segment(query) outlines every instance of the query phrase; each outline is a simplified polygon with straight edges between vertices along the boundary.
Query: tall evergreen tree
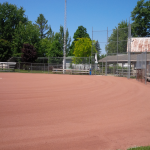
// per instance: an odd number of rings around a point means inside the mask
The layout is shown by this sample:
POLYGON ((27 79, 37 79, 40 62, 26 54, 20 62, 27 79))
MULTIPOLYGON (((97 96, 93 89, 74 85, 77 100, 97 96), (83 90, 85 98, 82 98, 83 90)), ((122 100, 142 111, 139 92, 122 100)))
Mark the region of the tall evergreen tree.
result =
POLYGON ((95 43, 95 47, 98 54, 99 56, 101 52, 101 50, 100 45, 98 41, 98 39, 95 43))
MULTIPOLYGON (((67 28, 66 33, 66 56, 68 56, 68 54, 70 47, 71 37, 69 37, 69 32, 67 28)), ((61 45, 61 49, 63 52, 64 44, 64 30, 63 26, 60 26, 60 32, 59 30, 60 36, 60 40, 59 40, 61 45)))
POLYGON ((47 23, 49 21, 47 20, 46 20, 43 14, 40 14, 36 21, 36 23, 40 31, 40 37, 41 39, 45 38, 48 33, 48 32, 50 28, 47 23))

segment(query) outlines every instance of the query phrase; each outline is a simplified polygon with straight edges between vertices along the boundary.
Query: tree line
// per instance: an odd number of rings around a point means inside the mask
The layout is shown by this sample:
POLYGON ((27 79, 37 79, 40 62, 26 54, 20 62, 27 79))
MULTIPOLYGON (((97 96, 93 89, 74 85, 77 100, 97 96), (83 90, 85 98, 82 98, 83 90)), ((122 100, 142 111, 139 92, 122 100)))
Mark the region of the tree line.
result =
MULTIPOLYGON (((60 27, 59 32, 54 32, 46 19, 43 14, 39 14, 34 24, 30 21, 29 21, 25 14, 25 9, 24 11, 23 7, 17 8, 17 6, 6 2, 2 4, 0 2, 0 57, 0 61, 6 61, 11 57, 22 57, 24 62, 25 61, 29 61, 33 62, 35 61, 37 57, 63 57, 64 35, 64 30, 63 26, 60 25, 60 27), (31 53, 32 49, 33 50, 35 51, 31 53)), ((69 37, 69 32, 67 28, 66 32, 66 56, 87 57, 90 55, 92 44, 90 37, 86 30, 87 29, 80 25, 74 34, 72 44, 71 41, 71 37, 69 37), (82 53, 80 48, 79 43, 81 44, 82 43, 81 47, 82 47, 86 44, 88 44, 86 51, 88 53, 82 53), (75 45, 79 45, 77 46, 75 48, 75 45)), ((98 42, 94 41, 95 52, 99 52, 100 54, 100 48, 98 42)))
MULTIPOLYGON (((6 2, 2 4, 0 2, 0 61, 6 61, 12 57, 22 57, 24 61, 29 61, 34 62, 37 57, 63 57, 64 35, 64 28, 60 24, 60 28, 58 32, 54 32, 46 19, 43 14, 39 14, 35 23, 29 21, 26 15, 25 16, 25 11, 23 7, 17 8, 17 6, 6 2), (34 52, 31 53, 32 49, 34 52), (30 59, 27 58, 30 56, 30 59)), ((100 54, 101 52, 100 46, 98 41, 92 41, 88 33, 86 28, 80 25, 75 32, 73 37, 72 44, 68 29, 66 31, 66 56, 87 57, 91 56, 91 49, 93 48, 92 53, 96 53, 100 54)), ((132 33, 131 33, 133 37, 150 37, 150 0, 146 1, 142 0, 138 0, 137 4, 131 13, 133 23, 131 25, 132 29, 132 33)), ((119 52, 126 52, 127 50, 128 26, 128 22, 123 20, 117 25, 119 26, 114 28, 112 33, 108 40, 108 43, 105 48, 106 53, 117 53, 117 43, 113 41, 117 41, 117 33, 118 35, 118 40, 123 42, 118 42, 118 48, 119 52)))

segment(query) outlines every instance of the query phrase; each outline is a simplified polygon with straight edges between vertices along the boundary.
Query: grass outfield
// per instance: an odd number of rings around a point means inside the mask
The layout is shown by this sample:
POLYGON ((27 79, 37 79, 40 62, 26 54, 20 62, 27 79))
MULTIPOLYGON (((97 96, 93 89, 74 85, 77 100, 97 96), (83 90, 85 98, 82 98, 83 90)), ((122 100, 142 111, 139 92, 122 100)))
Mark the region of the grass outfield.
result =
POLYGON ((146 147, 143 146, 141 147, 130 148, 127 150, 150 150, 150 146, 146 146, 146 147))
POLYGON ((17 69, 13 70, 15 69, 10 69, 9 71, 4 69, 2 70, 0 70, 0 72, 6 72, 4 73, 8 72, 12 72, 23 73, 42 73, 49 74, 47 73, 52 74, 52 71, 47 72, 49 71, 36 70, 31 70, 33 71, 29 70, 17 69))
MULTIPOLYGON (((53 72, 49 70, 49 71, 35 70, 31 70, 17 69, 10 69, 9 71, 6 69, 2 69, 4 70, 0 70, 1 74, 3 71, 4 73, 9 72, 23 73, 36 73, 49 74, 63 74, 63 72, 61 72, 53 73, 53 72)), ((82 74, 76 73, 76 75, 84 75, 86 74, 82 74)), ((66 74, 70 74, 70 72, 66 71, 65 75, 66 74)), ((75 73, 74 72, 74 74, 75 74, 75 73)), ((94 74, 94 73, 93 72, 93 74, 94 74)))
MULTIPOLYGON (((36 70, 31 70, 33 71, 29 70, 17 69, 15 69, 15 72, 26 73, 44 73, 48 74, 48 71, 36 70)), ((49 71, 50 75, 52 72, 53 71, 49 71)))

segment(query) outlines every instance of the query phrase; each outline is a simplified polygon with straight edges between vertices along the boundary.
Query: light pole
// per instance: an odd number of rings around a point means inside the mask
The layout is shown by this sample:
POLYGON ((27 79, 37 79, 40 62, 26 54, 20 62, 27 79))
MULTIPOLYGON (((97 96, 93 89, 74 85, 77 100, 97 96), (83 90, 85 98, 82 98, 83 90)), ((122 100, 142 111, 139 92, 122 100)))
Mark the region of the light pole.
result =
POLYGON ((65 8, 64 21, 64 42, 63 55, 63 74, 65 74, 66 64, 66 57, 65 59, 66 55, 66 17, 67 19, 66 14, 66 9, 67 3, 66 5, 67 1, 68 0, 65 0, 65 8))

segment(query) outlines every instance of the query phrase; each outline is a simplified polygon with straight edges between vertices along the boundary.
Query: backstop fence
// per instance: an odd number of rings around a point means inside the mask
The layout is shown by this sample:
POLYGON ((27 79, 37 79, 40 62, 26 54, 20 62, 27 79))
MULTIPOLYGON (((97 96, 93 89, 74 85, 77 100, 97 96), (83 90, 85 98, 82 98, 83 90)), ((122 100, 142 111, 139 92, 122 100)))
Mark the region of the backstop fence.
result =
POLYGON ((142 82, 146 84, 147 84, 148 81, 150 81, 150 54, 146 52, 144 52, 142 53, 137 55, 137 59, 136 68, 137 74, 136 78, 137 80, 142 82))
MULTIPOLYGON (((96 71, 95 69, 95 74, 104 75, 108 76, 106 75, 120 76, 129 78, 135 76, 135 73, 132 68, 136 65, 135 64, 131 64, 131 26, 129 23, 128 27, 122 28, 116 28, 112 30, 107 30, 109 29, 102 31, 92 31, 92 38, 94 35, 94 40, 96 37, 99 42, 101 49, 105 49, 106 53, 105 57, 98 60, 97 69, 96 71), (101 41, 103 39, 107 39, 103 41, 101 41)), ((92 70, 94 68, 93 66, 92 70)))

